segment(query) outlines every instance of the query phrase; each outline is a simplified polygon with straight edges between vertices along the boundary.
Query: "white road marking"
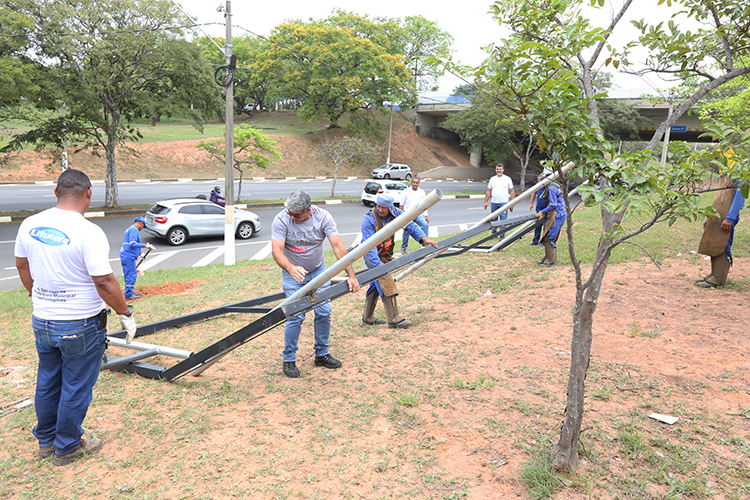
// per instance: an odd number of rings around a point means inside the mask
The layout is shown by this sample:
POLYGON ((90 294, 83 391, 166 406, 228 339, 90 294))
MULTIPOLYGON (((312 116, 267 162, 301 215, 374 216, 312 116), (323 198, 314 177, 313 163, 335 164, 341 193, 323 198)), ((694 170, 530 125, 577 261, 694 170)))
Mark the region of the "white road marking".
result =
POLYGON ((168 251, 148 258, 141 264, 140 269, 144 271, 154 267, 160 263, 166 260, 171 257, 177 253, 176 251, 168 251))
POLYGON ((270 241, 258 252, 252 256, 250 260, 262 260, 267 258, 271 256, 272 252, 272 245, 270 241))
POLYGON ((204 267, 210 264, 219 257, 224 254, 225 246, 220 246, 214 250, 194 264, 193 263, 192 267, 204 267))

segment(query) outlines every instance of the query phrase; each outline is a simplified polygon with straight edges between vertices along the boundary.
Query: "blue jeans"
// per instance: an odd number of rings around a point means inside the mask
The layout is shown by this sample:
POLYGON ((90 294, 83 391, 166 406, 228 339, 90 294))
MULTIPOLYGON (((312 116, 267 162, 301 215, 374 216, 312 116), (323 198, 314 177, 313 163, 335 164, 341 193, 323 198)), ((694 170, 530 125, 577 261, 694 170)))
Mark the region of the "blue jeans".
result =
MULTIPOLYGON (((507 203, 491 203, 491 212, 494 212, 499 209, 506 205, 507 203)), ((504 211, 506 212, 501 213, 497 218, 493 219, 493 222, 499 220, 506 220, 508 216, 508 211, 504 211)), ((492 234, 495 235, 500 231, 496 228, 492 228, 492 234)), ((502 231, 499 236, 500 239, 504 238, 506 232, 502 231)))
MULTIPOLYGON (((315 341, 314 346, 315 356, 320 357, 329 354, 329 341, 331 322, 331 314, 332 308, 330 302, 318 306, 313 309, 315 314, 314 323, 314 335, 315 341)), ((301 331, 302 324, 305 318, 305 313, 299 313, 287 319, 284 332, 285 342, 283 353, 283 362, 296 362, 296 353, 298 349, 298 342, 301 331)), ((296 282, 288 272, 282 270, 283 287, 286 297, 290 296, 320 274, 326 269, 324 261, 319 267, 305 276, 302 282, 296 282)), ((321 289, 330 286, 330 281, 320 287, 321 289)))
MULTIPOLYGON (((424 233, 427 237, 429 228, 424 214, 420 214, 414 221, 420 228, 424 233)), ((402 253, 407 253, 408 243, 410 236, 404 230, 401 249, 402 253)))
POLYGON ((93 388, 97 380, 105 347, 106 329, 99 329, 99 318, 80 320, 42 320, 32 316, 32 321, 39 361, 35 399, 35 405, 38 422, 33 431, 34 436, 38 439, 40 447, 55 446, 57 455, 63 455, 74 451, 79 444, 83 433, 82 425, 92 398, 93 388))

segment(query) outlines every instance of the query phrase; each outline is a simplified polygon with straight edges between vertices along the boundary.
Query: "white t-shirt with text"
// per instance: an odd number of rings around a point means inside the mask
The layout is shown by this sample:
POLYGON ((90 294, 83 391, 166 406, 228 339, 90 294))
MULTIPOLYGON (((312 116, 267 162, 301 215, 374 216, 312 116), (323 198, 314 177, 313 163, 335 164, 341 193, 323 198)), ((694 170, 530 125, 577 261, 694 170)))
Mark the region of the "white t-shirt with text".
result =
POLYGON ((110 247, 104 231, 98 226, 84 218, 80 213, 56 208, 52 208, 25 219, 20 225, 15 244, 14 256, 28 260, 33 283, 32 293, 33 313, 36 318, 47 320, 74 320, 92 317, 107 306, 97 292, 92 276, 104 276, 113 273, 108 259, 110 247))

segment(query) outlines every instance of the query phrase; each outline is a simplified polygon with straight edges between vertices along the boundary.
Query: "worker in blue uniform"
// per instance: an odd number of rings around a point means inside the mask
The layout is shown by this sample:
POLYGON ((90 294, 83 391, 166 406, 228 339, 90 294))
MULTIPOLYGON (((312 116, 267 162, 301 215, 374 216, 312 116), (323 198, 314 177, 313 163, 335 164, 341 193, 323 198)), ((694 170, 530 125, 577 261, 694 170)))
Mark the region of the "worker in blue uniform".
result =
MULTIPOLYGON (((381 319, 375 319, 374 313, 378 298, 381 297, 386 313, 387 321, 389 328, 406 328, 412 325, 411 321, 400 316, 396 299, 398 291, 393 277, 389 275, 372 282, 367 290, 362 322, 367 325, 377 325, 387 323, 381 319)), ((376 206, 365 214, 361 228, 362 240, 364 242, 403 212, 393 206, 393 196, 382 194, 376 197, 376 206)), ((363 258, 368 268, 374 268, 391 261, 393 257, 394 239, 393 234, 390 238, 370 250, 363 258)), ((403 228, 404 232, 423 245, 431 245, 437 248, 437 243, 427 237, 419 226, 412 221, 403 228)))
MULTIPOLYGON (((532 194, 529 205, 529 210, 531 211, 538 212, 545 208, 548 204, 548 193, 547 195, 548 186, 544 186, 532 194), (536 200, 536 206, 534 209, 534 203, 536 200)), ((531 245, 535 246, 539 244, 541 239, 541 235, 544 224, 540 223, 536 225, 533 239, 531 245)), ((544 176, 541 172, 537 177, 537 181, 541 182, 544 176)))
POLYGON ((704 233, 699 248, 698 253, 709 255, 711 259, 711 274, 702 279, 696 280, 696 286, 703 288, 713 288, 723 286, 726 282, 727 276, 733 261, 731 252, 735 228, 739 220, 739 213, 744 206, 745 200, 741 192, 741 186, 734 184, 729 177, 725 175, 720 178, 727 189, 717 191, 713 206, 719 213, 719 217, 713 217, 715 224, 711 224, 711 219, 704 222, 704 233), (726 205, 731 195, 731 203, 727 212, 726 205), (720 219, 721 223, 712 231, 710 226, 717 225, 720 219))
POLYGON ((566 208, 561 188, 557 183, 551 183, 548 187, 547 192, 548 202, 547 206, 537 212, 537 219, 541 220, 546 218, 546 222, 541 241, 544 245, 545 249, 545 257, 538 263, 543 266, 550 266, 555 265, 557 260, 556 249, 556 242, 567 216, 566 208))
POLYGON ((124 296, 126 300, 133 300, 141 297, 141 293, 134 293, 134 288, 137 278, 136 262, 141 253, 141 249, 145 247, 155 250, 155 247, 149 243, 143 244, 140 237, 140 231, 145 227, 146 223, 145 219, 138 215, 134 220, 133 224, 128 227, 124 233, 123 242, 119 252, 122 267, 125 286, 124 296))

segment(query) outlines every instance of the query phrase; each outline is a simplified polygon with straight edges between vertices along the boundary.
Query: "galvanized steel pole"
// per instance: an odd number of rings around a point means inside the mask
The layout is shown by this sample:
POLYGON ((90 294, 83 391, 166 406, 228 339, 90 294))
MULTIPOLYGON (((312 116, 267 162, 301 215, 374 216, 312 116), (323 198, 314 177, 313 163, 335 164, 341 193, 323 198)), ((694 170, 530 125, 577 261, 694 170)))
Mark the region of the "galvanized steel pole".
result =
MULTIPOLYGON (((522 193, 507 204, 502 207, 473 225, 470 229, 475 228, 494 219, 504 212, 518 204, 521 201, 529 197, 534 192, 542 187, 547 185, 557 178, 557 171, 552 174, 522 193)), ((431 254, 427 257, 417 262, 394 278, 394 281, 399 281, 407 276, 448 249, 447 247, 441 251, 437 251, 431 254)), ((570 162, 561 169, 562 173, 566 173, 575 166, 573 162, 570 162)))

